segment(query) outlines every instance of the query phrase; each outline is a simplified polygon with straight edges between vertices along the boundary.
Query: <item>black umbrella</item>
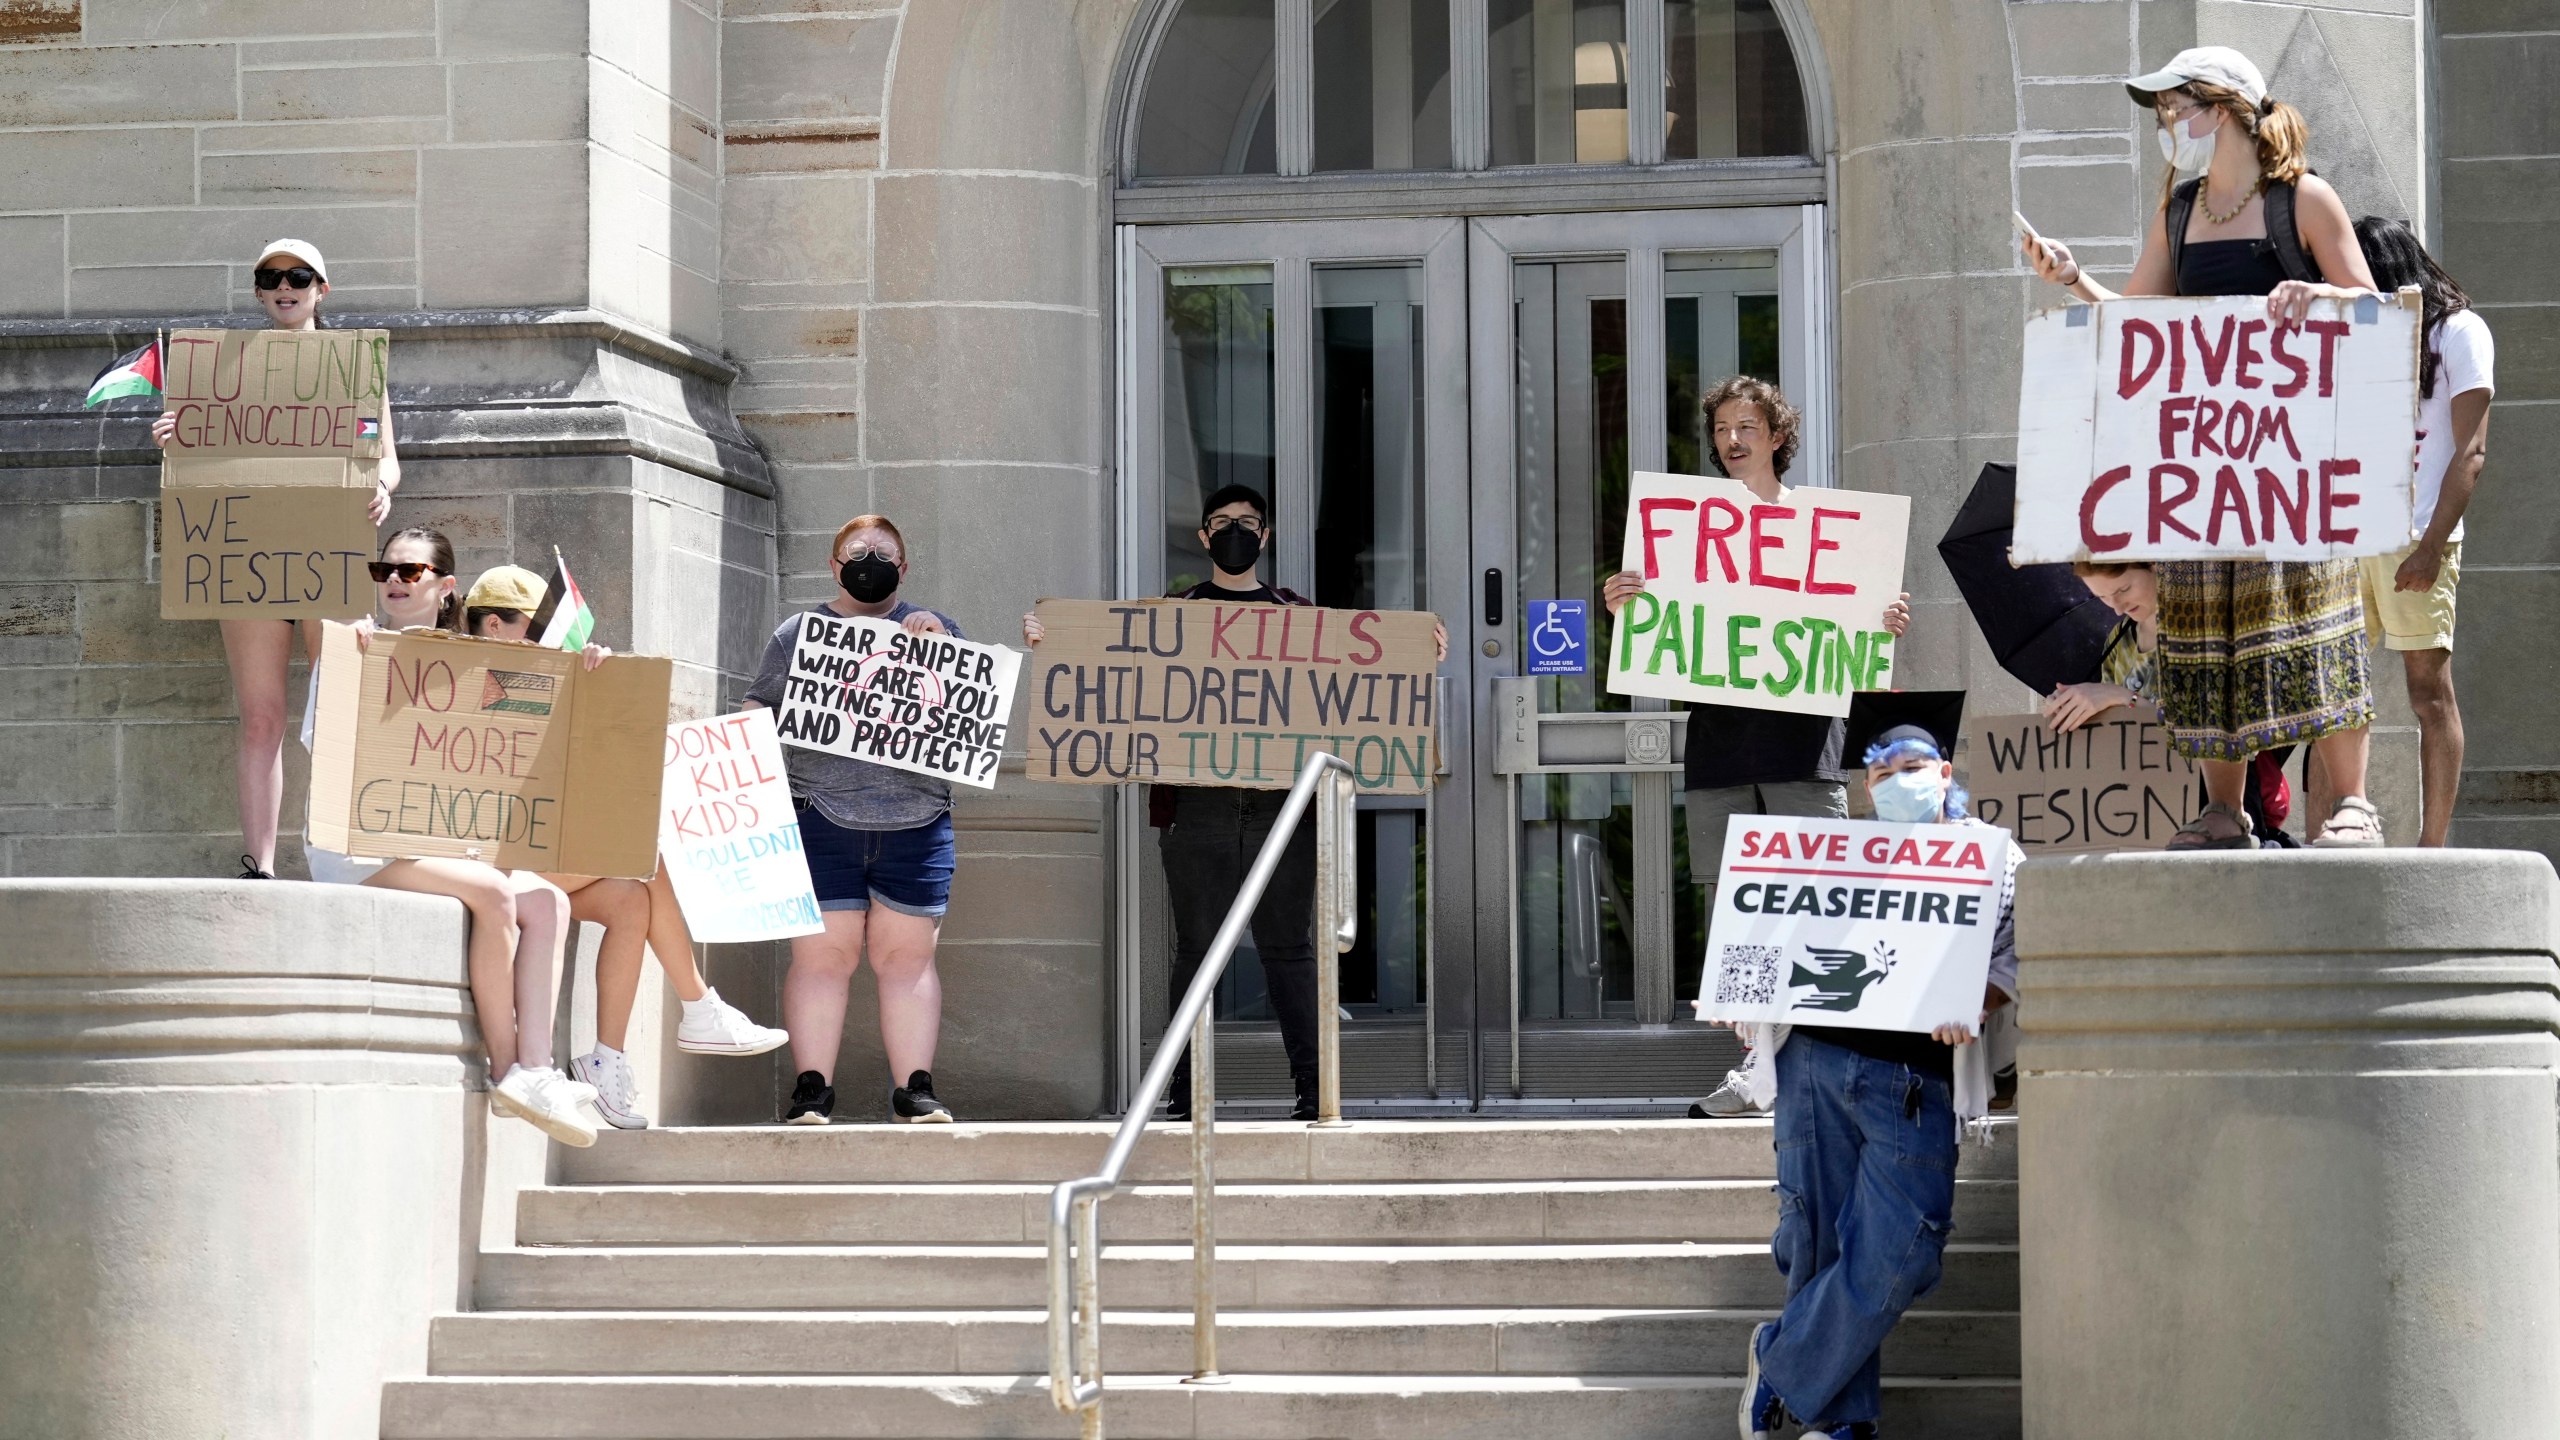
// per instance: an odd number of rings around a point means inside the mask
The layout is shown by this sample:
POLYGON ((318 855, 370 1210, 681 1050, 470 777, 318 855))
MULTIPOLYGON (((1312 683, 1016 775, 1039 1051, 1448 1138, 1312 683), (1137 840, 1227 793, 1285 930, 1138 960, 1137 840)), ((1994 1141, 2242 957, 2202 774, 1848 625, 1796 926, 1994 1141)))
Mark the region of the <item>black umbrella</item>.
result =
POLYGON ((2108 636, 2118 618, 2086 588, 2067 563, 2012 567, 2009 557, 2014 521, 2016 474, 2013 463, 1987 463, 1937 548, 2001 667, 2042 696, 2058 685, 2096 680, 2108 636))

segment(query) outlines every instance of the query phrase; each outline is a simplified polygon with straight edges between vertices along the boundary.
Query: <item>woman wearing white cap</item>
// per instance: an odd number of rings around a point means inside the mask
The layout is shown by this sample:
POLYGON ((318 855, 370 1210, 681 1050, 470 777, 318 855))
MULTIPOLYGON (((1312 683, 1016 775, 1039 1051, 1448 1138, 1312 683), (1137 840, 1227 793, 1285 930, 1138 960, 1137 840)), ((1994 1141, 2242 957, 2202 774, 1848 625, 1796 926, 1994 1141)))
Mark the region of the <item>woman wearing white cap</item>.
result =
MULTIPOLYGON (((235 762, 244 845, 242 878, 272 878, 283 785, 282 750, 287 715, 287 673, 296 621, 246 619, 219 621, 241 723, 235 762)), ((317 329, 320 304, 330 288, 319 249, 305 241, 281 238, 263 248, 251 272, 256 296, 275 329, 303 331, 317 329)), ((377 527, 384 521, 401 476, 387 404, 382 419, 382 451, 369 516, 377 527)), ((152 426, 154 441, 165 448, 175 433, 175 414, 165 412, 152 426)), ((302 621, 306 657, 316 663, 319 655, 319 621, 302 621)))
MULTIPOLYGON (((2249 760, 2261 751, 2308 742, 2315 761, 2312 824, 2322 847, 2382 844, 2380 816, 2364 795, 2372 702, 2356 561, 2158 563, 2157 697, 2180 751, 2201 760, 2210 804, 2171 840, 2171 849, 2250 849, 2256 844, 2242 804, 2249 760)), ((2182 52, 2162 69, 2126 82, 2136 104, 2158 112, 2161 150, 2171 163, 2163 200, 2124 292, 2129 295, 2266 295, 2269 318, 2279 326, 2300 325, 2315 300, 2368 292, 2374 286, 2343 201, 2307 165, 2308 127, 2296 109, 2270 98, 2258 67, 2234 49, 2207 46, 2182 52)), ((2022 242, 2038 275, 2091 302, 2116 295, 2086 276, 2064 244, 2040 239, 2022 242)))

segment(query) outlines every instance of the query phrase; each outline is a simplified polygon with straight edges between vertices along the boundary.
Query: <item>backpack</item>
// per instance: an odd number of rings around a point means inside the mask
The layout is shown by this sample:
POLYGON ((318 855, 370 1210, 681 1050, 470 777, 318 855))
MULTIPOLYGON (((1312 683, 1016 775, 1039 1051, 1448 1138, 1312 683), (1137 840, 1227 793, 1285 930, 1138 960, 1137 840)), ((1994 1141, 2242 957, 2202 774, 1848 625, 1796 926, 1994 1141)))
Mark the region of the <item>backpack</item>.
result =
MULTIPOLYGON (((2324 278, 2301 245, 2295 213, 2295 187, 2291 182, 2269 181, 2263 186, 2264 214, 2268 240, 2272 240, 2279 263, 2287 278, 2316 283, 2324 278)), ((2188 224, 2203 177, 2179 183, 2172 192, 2164 217, 2173 285, 2179 275, 2188 224)))

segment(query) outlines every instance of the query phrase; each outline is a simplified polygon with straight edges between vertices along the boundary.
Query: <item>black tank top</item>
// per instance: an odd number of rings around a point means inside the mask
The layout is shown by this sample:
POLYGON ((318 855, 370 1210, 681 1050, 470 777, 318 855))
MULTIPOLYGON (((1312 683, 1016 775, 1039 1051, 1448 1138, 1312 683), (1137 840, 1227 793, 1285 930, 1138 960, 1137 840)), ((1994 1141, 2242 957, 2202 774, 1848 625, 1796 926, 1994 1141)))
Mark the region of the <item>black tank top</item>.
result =
POLYGON ((2177 293, 2184 296, 2266 295, 2287 278, 2273 241, 2265 238, 2240 240, 2187 241, 2178 257, 2177 293))

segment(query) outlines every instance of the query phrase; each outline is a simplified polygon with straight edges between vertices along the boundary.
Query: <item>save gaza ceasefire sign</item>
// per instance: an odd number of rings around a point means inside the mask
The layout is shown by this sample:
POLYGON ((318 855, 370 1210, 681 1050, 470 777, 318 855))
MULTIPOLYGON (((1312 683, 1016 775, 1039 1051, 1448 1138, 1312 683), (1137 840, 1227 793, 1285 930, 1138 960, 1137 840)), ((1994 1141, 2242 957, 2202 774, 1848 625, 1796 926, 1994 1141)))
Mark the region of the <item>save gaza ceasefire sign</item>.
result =
POLYGON ((1997 827, 1736 816, 1729 822, 1697 1011, 1700 1019, 1810 1024, 1925 1033, 1947 1022, 1977 1023, 2009 868, 2009 837, 1997 827))
POLYGON ((1898 495, 1808 488, 1789 489, 1768 503, 1734 480, 1639 472, 1631 480, 1621 567, 1643 576, 1645 587, 1617 615, 1607 686, 1612 693, 1835 716, 1846 715, 1853 691, 1889 687, 1894 637, 1881 628, 1882 613, 1900 592, 1910 501, 1898 495))
POLYGON ((2123 298, 2047 311, 2029 321, 2024 337, 2013 563, 2210 559, 2316 560, 2389 553, 2409 543, 2412 527, 2419 298, 2413 289, 2394 296, 2317 302, 2300 327, 2277 328, 2259 297, 2123 298))

